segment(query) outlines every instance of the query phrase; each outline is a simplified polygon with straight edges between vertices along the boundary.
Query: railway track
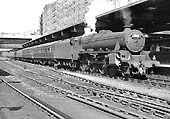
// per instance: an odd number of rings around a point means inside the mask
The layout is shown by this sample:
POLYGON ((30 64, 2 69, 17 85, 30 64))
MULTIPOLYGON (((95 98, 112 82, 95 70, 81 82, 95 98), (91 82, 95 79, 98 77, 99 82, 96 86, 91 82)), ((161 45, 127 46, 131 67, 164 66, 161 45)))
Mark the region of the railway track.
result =
POLYGON ((30 102, 45 113, 50 117, 54 119, 54 118, 57 119, 72 119, 72 118, 56 109, 44 102, 37 98, 33 96, 30 96, 26 94, 20 90, 16 88, 8 82, 7 81, 2 78, 4 77, 0 77, 1 82, 2 84, 2 82, 6 84, 6 86, 10 87, 10 88, 19 94, 30 102))
POLYGON ((117 77, 111 78, 107 76, 102 76, 102 75, 98 73, 94 73, 84 72, 78 71, 78 73, 82 74, 86 74, 98 77, 101 77, 109 79, 118 80, 124 81, 137 84, 141 84, 148 87, 152 87, 161 89, 165 89, 170 90, 170 76, 155 75, 153 74, 154 75, 150 74, 152 75, 147 75, 147 79, 145 80, 135 78, 129 77, 131 78, 127 77, 117 77))
MULTIPOLYGON (((40 91, 42 91, 48 93, 57 93, 65 96, 69 98, 80 102, 96 108, 98 111, 98 109, 103 111, 104 112, 111 114, 119 118, 124 119, 132 119, 133 117, 127 114, 122 113, 122 111, 125 112, 125 110, 120 110, 116 108, 111 108, 107 107, 108 105, 104 103, 102 103, 98 101, 96 101, 86 96, 83 96, 74 92, 73 92, 70 90, 64 89, 60 87, 53 86, 49 84, 46 83, 48 82, 45 82, 39 81, 30 77, 31 76, 22 75, 23 79, 24 78, 28 80, 24 81, 26 84, 30 85, 30 87, 36 87, 40 89, 40 91)), ((32 72, 31 72, 32 74, 34 73, 32 72)), ((28 73, 27 71, 26 73, 28 73)))
POLYGON ((109 86, 105 84, 95 82, 88 79, 77 76, 70 73, 66 73, 61 71, 51 70, 54 72, 58 73, 62 73, 71 77, 73 77, 84 82, 85 82, 95 85, 93 86, 97 86, 99 88, 104 88, 102 89, 110 90, 116 93, 126 95, 133 97, 142 99, 153 102, 155 101, 155 103, 159 103, 166 106, 170 106, 170 101, 168 100, 153 96, 137 92, 125 89, 121 89, 116 87, 109 86))
MULTIPOLYGON (((170 76, 155 75, 154 75, 148 75, 149 84, 151 84, 153 86, 160 88, 162 88, 170 90, 170 76)), ((144 84, 148 84, 146 83, 145 82, 147 81, 145 81, 144 80, 144 84)))
POLYGON ((147 87, 152 88, 152 87, 160 89, 165 89, 170 90, 170 76, 158 75, 153 74, 147 75, 147 79, 145 80, 137 79, 137 78, 121 77, 115 77, 111 78, 107 76, 104 76, 99 73, 95 73, 85 72, 78 71, 78 73, 82 74, 86 74, 98 77, 102 78, 101 77, 108 79, 117 80, 119 80, 124 81, 136 84, 141 84, 147 87))
MULTIPOLYGON (((154 75, 156 74, 147 75, 147 79, 145 80, 143 80, 135 78, 123 77, 115 77, 111 78, 107 76, 104 76, 98 73, 83 72, 79 71, 77 72, 81 74, 86 74, 91 75, 97 77, 115 80, 119 80, 128 82, 136 84, 140 84, 150 88, 155 87, 153 88, 163 89, 170 90, 170 76, 166 75, 168 76, 160 75, 154 75)), ((28 66, 25 63, 24 67, 28 66)))
POLYGON ((141 119, 149 118, 153 118, 157 119, 158 118, 169 119, 170 117, 170 110, 169 101, 159 98, 131 91, 118 89, 114 87, 112 87, 94 82, 77 76, 60 72, 56 71, 55 72, 61 75, 57 77, 43 72, 42 74, 30 71, 26 71, 32 74, 39 75, 46 78, 45 79, 43 83, 41 79, 41 81, 27 76, 23 76, 36 84, 48 88, 44 90, 50 89, 55 92, 57 92, 75 100, 82 102, 102 110, 119 116, 122 115, 127 118, 143 118, 141 119), (68 76, 72 78, 68 81, 68 78, 62 79, 63 75, 67 75, 68 76))
MULTIPOLYGON (((164 110, 163 112, 167 112, 167 114, 169 113, 170 109, 170 104, 168 100, 163 99, 156 97, 148 95, 135 92, 127 90, 124 90, 113 87, 98 83, 94 82, 90 80, 86 79, 74 75, 64 73, 64 74, 68 75, 73 78, 71 78, 70 81, 74 81, 73 80, 74 77, 75 80, 75 78, 81 81, 85 82, 82 86, 70 83, 73 85, 74 85, 78 86, 76 87, 80 89, 82 88, 82 90, 88 88, 83 85, 88 85, 88 86, 88 87, 92 87, 92 89, 89 89, 90 93, 94 94, 99 95, 100 98, 105 98, 103 99, 109 100, 116 101, 122 105, 130 106, 129 107, 129 108, 134 108, 137 110, 142 112, 143 111, 145 112, 148 108, 148 112, 152 112, 152 114, 156 116, 160 116, 161 114, 160 110, 164 110), (159 111, 157 111, 155 110, 157 107, 159 111), (131 107, 131 105, 136 105, 133 107, 133 106, 131 107), (89 86, 88 83, 89 84, 91 85, 89 86), (102 92, 99 91, 102 90, 102 92)), ((61 78, 62 82, 63 82, 67 84, 71 82, 65 81, 64 82, 61 78)), ((162 112, 162 117, 164 115, 162 112)), ((61 73, 60 71, 59 73, 61 73)), ((164 118, 166 118, 165 116, 164 118)))

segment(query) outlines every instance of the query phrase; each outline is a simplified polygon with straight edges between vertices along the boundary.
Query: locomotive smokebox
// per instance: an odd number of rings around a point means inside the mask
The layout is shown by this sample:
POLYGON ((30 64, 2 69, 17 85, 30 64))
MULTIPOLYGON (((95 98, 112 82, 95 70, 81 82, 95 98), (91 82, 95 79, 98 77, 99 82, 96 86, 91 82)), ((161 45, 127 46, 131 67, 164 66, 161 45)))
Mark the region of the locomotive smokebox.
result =
POLYGON ((131 26, 133 25, 125 25, 124 28, 125 28, 123 32, 124 32, 124 38, 126 45, 127 49, 132 52, 136 53, 141 51, 144 47, 145 43, 145 38, 143 34, 143 33, 138 30, 131 30, 131 26))

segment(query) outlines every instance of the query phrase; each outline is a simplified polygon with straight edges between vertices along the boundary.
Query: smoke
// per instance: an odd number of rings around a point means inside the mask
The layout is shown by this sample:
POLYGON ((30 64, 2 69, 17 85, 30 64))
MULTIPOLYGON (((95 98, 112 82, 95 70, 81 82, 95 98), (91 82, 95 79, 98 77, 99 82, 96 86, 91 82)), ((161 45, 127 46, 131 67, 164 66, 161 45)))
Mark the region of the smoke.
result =
POLYGON ((132 19, 131 14, 131 10, 128 8, 121 10, 121 13, 123 20, 125 26, 130 25, 131 25, 132 19))
MULTIPOLYGON (((96 16, 112 10, 118 7, 120 7, 128 4, 129 2, 129 0, 121 0, 121 2, 117 3, 116 0, 92 0, 91 4, 90 4, 88 12, 85 15, 85 22, 87 23, 87 27, 85 29, 85 35, 87 35, 95 32, 96 16)), ((122 18, 120 19, 123 19, 124 25, 131 25, 132 18, 131 15, 131 10, 128 8, 121 11, 121 16, 118 16, 122 18)), ((136 1, 138 0, 134 0, 136 1)))
POLYGON ((93 1, 89 7, 89 11, 85 14, 85 20, 87 24, 87 28, 86 29, 85 33, 86 35, 90 33, 96 32, 95 31, 96 18, 95 18, 96 16, 112 10, 113 10, 114 6, 113 1, 109 0, 93 0, 93 1), (91 29, 89 30, 87 30, 87 29, 91 29), (88 33, 86 31, 90 32, 88 33))

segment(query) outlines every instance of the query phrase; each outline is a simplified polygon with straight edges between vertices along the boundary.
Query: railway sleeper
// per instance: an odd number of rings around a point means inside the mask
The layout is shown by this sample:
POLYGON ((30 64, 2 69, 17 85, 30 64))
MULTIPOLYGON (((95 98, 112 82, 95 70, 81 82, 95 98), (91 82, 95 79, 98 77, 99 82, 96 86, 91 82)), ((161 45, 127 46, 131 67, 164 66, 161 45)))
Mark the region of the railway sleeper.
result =
POLYGON ((135 109, 142 112, 146 113, 152 116, 155 116, 161 118, 170 117, 168 116, 169 114, 168 115, 164 112, 155 110, 156 109, 152 109, 148 107, 142 107, 141 105, 131 104, 130 106, 135 109))
POLYGON ((112 100, 112 96, 108 95, 104 95, 106 96, 104 98, 108 100, 112 100))
POLYGON ((130 103, 130 108, 137 110, 139 110, 140 106, 137 104, 132 103, 131 105, 130 103))
MULTIPOLYGON (((141 98, 141 95, 138 95, 139 98, 141 98)), ((105 87, 107 86, 103 85, 101 85, 105 87)), ((79 79, 81 79, 80 77, 79 79)), ((94 83, 93 81, 92 83, 94 83)), ((95 94, 94 92, 93 94, 95 94)), ((99 85, 99 84, 98 83, 98 85, 99 85)), ((101 95, 100 94, 100 96, 101 96, 101 95)), ((146 96, 145 95, 145 97, 146 97, 146 96)))
POLYGON ((150 82, 151 86, 155 86, 154 87, 158 86, 158 83, 156 82, 150 82))
POLYGON ((111 99, 113 100, 111 101, 117 102, 115 103, 120 103, 120 99, 115 97, 111 99))
MULTIPOLYGON (((148 113, 149 112, 151 111, 147 108, 142 108, 141 110, 148 113)), ((92 99, 87 98, 86 100, 89 102, 93 102, 94 104, 94 100, 92 99)), ((103 103, 96 101, 95 103, 103 106, 103 103)), ((80 96, 75 94, 72 96, 80 97, 80 96)), ((127 102, 124 103, 123 101, 124 104, 127 104, 127 102)), ((121 100, 120 103, 122 103, 122 102, 121 100)), ((138 104, 137 106, 139 107, 138 104)), ((107 105, 106 107, 108 107, 107 105)), ((136 109, 138 109, 137 107, 136 109)), ((81 98, 82 98, 82 97, 81 96, 81 98)), ((84 99, 84 98, 83 97, 83 99, 84 99)), ((118 98, 118 100, 119 100, 119 99, 118 98)), ((133 103, 133 105, 134 105, 134 104, 133 103)), ((131 107, 132 107, 132 106, 131 105, 131 107)), ((134 116, 134 115, 133 114, 133 116, 134 116)))
POLYGON ((111 88, 111 86, 106 86, 105 88, 108 90, 112 89, 111 88))
POLYGON ((101 98, 104 98, 104 93, 100 93, 97 95, 101 98))
POLYGON ((167 84, 163 83, 158 83, 160 88, 167 88, 168 90, 167 86, 168 88, 167 84))
POLYGON ((143 84, 149 86, 150 85, 150 81, 149 80, 145 80, 144 79, 143 84))
MULTIPOLYGON (((125 106, 127 106, 135 109, 139 111, 139 110, 144 110, 145 108, 145 113, 147 108, 148 110, 149 108, 142 107, 141 105, 128 102, 129 101, 122 100, 117 98, 117 101, 116 99, 115 101, 116 98, 112 98, 114 102, 119 103, 125 106), (143 108, 143 109, 142 109, 142 108, 143 108)), ((160 112, 160 111, 157 111, 158 113, 163 114, 165 114, 160 112)), ((153 111, 151 110, 152 111, 147 111, 149 112, 153 111)), ((110 96, 109 99, 111 98, 110 96)), ((106 96, 105 95, 105 97, 106 97, 106 96)))
POLYGON ((165 119, 165 118, 169 117, 167 118, 170 118, 170 116, 167 115, 159 111, 155 111, 151 114, 154 116, 165 119))
POLYGON ((129 102, 124 100, 121 100, 120 103, 125 106, 129 104, 129 102))

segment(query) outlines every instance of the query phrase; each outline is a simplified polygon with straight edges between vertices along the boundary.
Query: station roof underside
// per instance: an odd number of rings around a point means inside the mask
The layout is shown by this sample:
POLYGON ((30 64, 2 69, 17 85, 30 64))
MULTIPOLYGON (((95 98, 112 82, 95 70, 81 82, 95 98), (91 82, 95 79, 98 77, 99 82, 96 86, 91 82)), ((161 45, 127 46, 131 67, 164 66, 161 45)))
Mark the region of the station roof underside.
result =
POLYGON ((31 38, 15 38, 9 37, 11 38, 7 37, 0 37, 0 44, 22 44, 31 40, 31 38))
POLYGON ((133 4, 128 5, 124 7, 113 10, 104 14, 102 14, 96 17, 97 18, 96 29, 97 32, 101 30, 111 30, 115 32, 122 31, 123 31, 125 25, 129 25, 127 23, 129 22, 132 26, 132 28, 141 30, 143 32, 149 34, 155 32, 166 30, 170 30, 170 14, 169 16, 170 10, 170 0, 142 0, 133 4))
MULTIPOLYGON (((131 25, 132 30, 133 29, 137 29, 143 32, 143 33, 150 34, 154 32, 162 31, 166 30, 170 30, 170 14, 169 16, 170 8, 170 0, 141 0, 139 1, 134 3, 108 12, 100 15, 96 17, 97 21, 96 26, 96 32, 98 32, 101 30, 110 30, 114 32, 119 32, 124 30, 124 26, 127 25, 131 25)), ((43 36, 39 38, 28 42, 23 45, 23 47, 28 47, 37 45, 49 42, 55 41, 82 35, 84 34, 84 28, 85 28, 87 24, 85 23, 81 23, 74 26, 72 26, 66 29, 61 30, 51 34, 43 36)))
POLYGON ((73 37, 80 36, 84 34, 84 28, 86 27, 86 23, 82 22, 84 23, 80 23, 73 26, 71 26, 68 28, 64 29, 60 31, 55 32, 41 37, 30 41, 26 43, 23 44, 24 49, 26 47, 28 47, 33 46, 49 42, 58 41, 56 40, 61 40, 73 37))

